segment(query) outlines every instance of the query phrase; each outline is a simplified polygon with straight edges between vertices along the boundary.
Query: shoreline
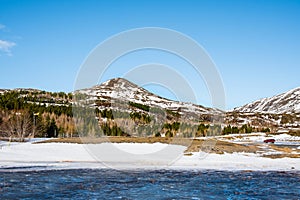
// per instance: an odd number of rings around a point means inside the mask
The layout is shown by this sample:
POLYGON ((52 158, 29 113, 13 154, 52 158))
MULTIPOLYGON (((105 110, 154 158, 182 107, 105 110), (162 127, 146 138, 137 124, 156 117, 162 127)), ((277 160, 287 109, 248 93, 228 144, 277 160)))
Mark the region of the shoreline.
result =
POLYGON ((291 172, 300 174, 300 169, 282 169, 272 168, 260 169, 238 168, 239 169, 231 168, 226 168, 222 169, 216 168, 200 168, 188 166, 175 166, 167 168, 163 167, 144 166, 140 167, 124 167, 120 168, 120 167, 116 168, 95 166, 77 166, 82 164, 82 162, 78 162, 73 165, 64 166, 56 165, 43 165, 40 163, 35 163, 34 165, 20 166, 3 166, 5 167, 0 166, 0 173, 7 173, 22 172, 33 171, 37 172, 41 171, 74 170, 108 170, 121 171, 125 172, 128 171, 132 172, 137 171, 135 172, 144 171, 180 171, 184 172, 189 171, 198 172, 212 171, 235 172, 278 172, 287 173, 291 172))
MULTIPOLYGON (((0 148, 0 172, 6 171, 47 170, 74 169, 106 169, 129 170, 203 170, 240 171, 291 171, 296 172, 300 171, 300 158, 280 157, 270 158, 262 155, 284 155, 283 152, 273 149, 272 145, 259 143, 256 145, 262 145, 264 152, 228 152, 217 153, 217 151, 226 150, 233 150, 237 147, 249 146, 249 144, 236 144, 237 141, 222 141, 223 139, 218 138, 214 152, 205 153, 205 148, 198 147, 200 151, 189 152, 186 146, 175 144, 169 145, 165 143, 154 141, 151 143, 130 143, 126 142, 114 143, 80 144, 76 143, 63 143, 58 139, 46 141, 41 143, 36 141, 21 143, 13 142, 8 145, 6 142, 1 141, 2 148, 0 148), (162 157, 151 156, 151 153, 159 152, 168 146, 171 150, 169 152, 177 151, 179 155, 168 162, 162 157), (106 157, 97 157, 97 153, 93 152, 94 148, 101 150, 100 152, 106 152, 106 157), (119 154, 119 152, 128 152, 125 154, 119 154)), ((194 147, 205 141, 198 139, 196 144, 190 145, 194 147)), ((297 155, 298 150, 287 154, 297 155)), ((250 144, 250 149, 254 148, 250 144)), ((165 155, 163 153, 156 155, 165 155)))

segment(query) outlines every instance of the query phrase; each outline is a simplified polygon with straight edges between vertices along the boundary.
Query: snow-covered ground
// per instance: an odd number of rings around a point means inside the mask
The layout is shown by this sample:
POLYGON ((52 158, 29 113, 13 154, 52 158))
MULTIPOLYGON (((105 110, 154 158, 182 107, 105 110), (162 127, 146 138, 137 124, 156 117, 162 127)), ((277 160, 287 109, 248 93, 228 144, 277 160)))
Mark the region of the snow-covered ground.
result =
POLYGON ((86 168, 123 168, 127 169, 131 168, 158 169, 190 169, 195 170, 199 169, 232 170, 300 170, 300 158, 281 158, 275 159, 260 157, 256 154, 243 153, 223 154, 208 154, 201 152, 196 152, 188 156, 182 154, 186 147, 175 145, 168 145, 159 143, 149 144, 124 143, 118 144, 105 143, 99 144, 80 144, 58 143, 49 143, 33 144, 29 142, 25 143, 16 143, 0 142, 0 170, 14 170, 19 167, 23 168, 29 167, 33 167, 37 169, 53 169, 86 168), (174 159, 167 162, 163 161, 164 156, 168 156, 165 152, 176 152, 177 157, 167 157, 174 159), (159 157, 154 153, 162 151, 162 157, 159 157), (169 151, 163 151, 169 147, 169 151), (126 152, 120 155, 119 152, 126 152))
MULTIPOLYGON (((287 134, 283 134, 275 135, 263 133, 257 132, 259 133, 241 134, 230 134, 222 136, 217 136, 217 138, 222 140, 240 143, 247 142, 262 143, 264 140, 269 139, 275 139, 275 144, 284 143, 288 144, 289 143, 297 142, 300 143, 300 137, 298 136, 292 136, 287 134)), ((200 138, 203 139, 205 138, 200 138)))

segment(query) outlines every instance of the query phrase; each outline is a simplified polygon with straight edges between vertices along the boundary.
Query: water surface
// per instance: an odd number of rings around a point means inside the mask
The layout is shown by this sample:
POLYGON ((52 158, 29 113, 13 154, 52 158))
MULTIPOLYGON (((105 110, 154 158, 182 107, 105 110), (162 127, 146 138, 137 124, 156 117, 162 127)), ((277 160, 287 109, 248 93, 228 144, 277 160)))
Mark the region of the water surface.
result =
POLYGON ((13 172, 4 171, 0 172, 0 199, 105 199, 204 199, 300 199, 300 172, 262 172, 240 171, 231 172, 229 171, 176 171, 172 170, 118 171, 110 169, 44 170, 25 170, 9 169, 13 172))

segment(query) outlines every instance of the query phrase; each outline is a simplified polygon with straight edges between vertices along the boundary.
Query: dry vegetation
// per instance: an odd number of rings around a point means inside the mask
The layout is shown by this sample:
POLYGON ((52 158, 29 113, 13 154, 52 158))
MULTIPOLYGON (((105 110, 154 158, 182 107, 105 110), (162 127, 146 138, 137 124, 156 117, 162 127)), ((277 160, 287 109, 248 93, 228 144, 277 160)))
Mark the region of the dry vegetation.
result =
POLYGON ((275 144, 270 144, 269 147, 274 150, 278 152, 278 153, 266 155, 263 155, 263 157, 266 157, 274 159, 277 158, 282 158, 286 157, 293 158, 300 158, 299 150, 293 151, 293 149, 288 147, 284 147, 273 145, 275 144))
POLYGON ((274 145, 275 144, 271 144, 268 146, 274 150, 285 153, 289 154, 292 153, 292 149, 287 147, 283 147, 274 145))
POLYGON ((259 149, 259 148, 253 145, 246 145, 233 143, 224 141, 216 140, 211 140, 210 142, 202 140, 193 140, 192 144, 188 147, 187 152, 195 152, 200 151, 200 150, 208 153, 209 152, 220 154, 227 153, 239 152, 252 153, 256 153, 259 149))
POLYGON ((102 138, 62 138, 44 141, 38 143, 49 143, 53 142, 68 143, 88 144, 103 143, 107 142, 118 143, 154 143, 158 142, 162 143, 175 144, 182 145, 187 147, 186 153, 191 152, 196 152, 200 151, 215 153, 219 154, 228 153, 239 152, 254 153, 260 149, 253 145, 249 145, 237 144, 229 142, 216 140, 204 140, 180 138, 153 137, 144 138, 140 137, 104 137, 102 138))
POLYGON ((278 154, 264 155, 262 156, 265 157, 274 159, 281 158, 286 158, 284 157, 293 158, 300 158, 300 154, 290 154, 284 153, 282 154, 278 154))

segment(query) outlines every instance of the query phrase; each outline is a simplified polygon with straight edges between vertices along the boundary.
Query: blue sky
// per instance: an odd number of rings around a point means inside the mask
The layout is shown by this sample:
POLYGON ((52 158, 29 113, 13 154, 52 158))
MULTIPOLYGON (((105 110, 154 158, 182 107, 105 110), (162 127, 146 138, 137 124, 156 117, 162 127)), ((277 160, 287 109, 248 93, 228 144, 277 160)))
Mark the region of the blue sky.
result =
MULTIPOLYGON (((76 76, 84 60, 95 46, 109 37, 123 31, 130 29, 145 27, 160 27, 172 29, 186 34, 198 42, 208 53, 216 64, 224 84, 226 95, 227 109, 242 105, 257 99, 274 95, 300 86, 299 76, 300 72, 300 1, 196 1, 73 1, 59 0, 30 1, 0 0, 0 65, 1 69, 0 88, 9 88, 28 87, 54 91, 72 91, 76 76)), ((167 64, 179 71, 186 67, 180 59, 156 52, 146 51, 117 60, 104 79, 121 76, 125 69, 144 63, 155 62, 167 64)), ((202 80, 196 80, 191 76, 191 83, 195 90, 198 104, 210 105, 209 95, 202 80)), ((149 86, 148 89, 165 97, 175 98, 170 92, 156 86, 149 86)))

